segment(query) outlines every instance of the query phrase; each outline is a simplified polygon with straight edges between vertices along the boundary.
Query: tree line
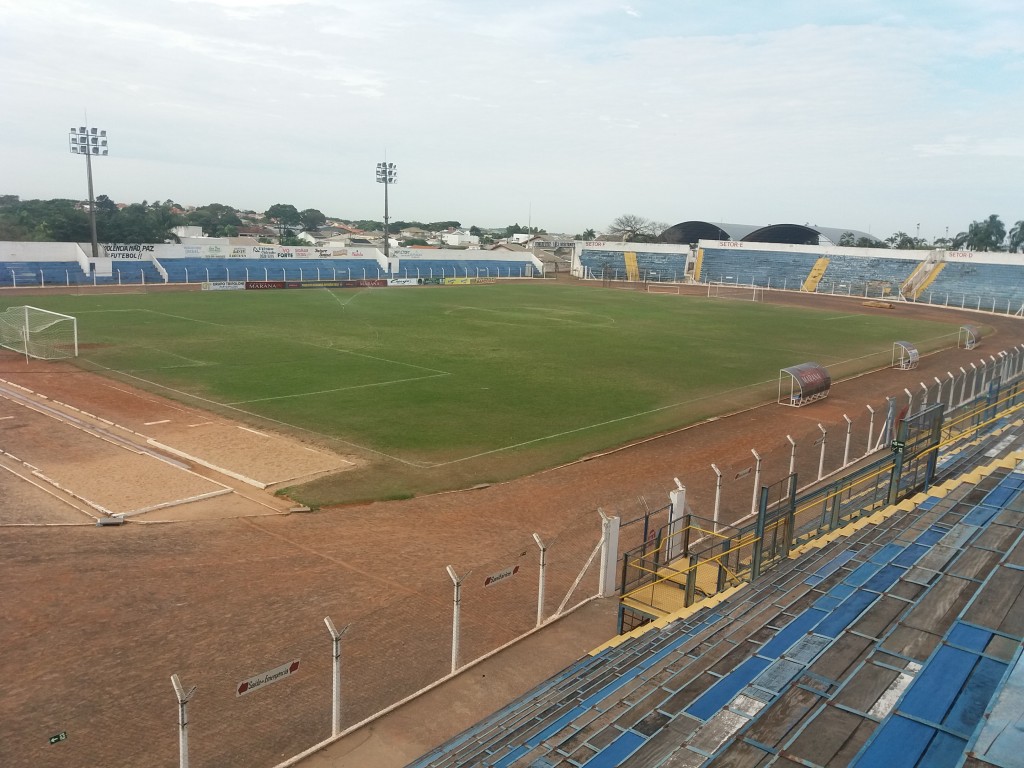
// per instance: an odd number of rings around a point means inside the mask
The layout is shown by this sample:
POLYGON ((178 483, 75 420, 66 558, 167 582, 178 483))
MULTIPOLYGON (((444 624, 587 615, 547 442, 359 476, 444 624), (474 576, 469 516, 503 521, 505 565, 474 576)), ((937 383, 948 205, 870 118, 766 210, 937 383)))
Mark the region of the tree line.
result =
MULTIPOLYGON (((200 226, 209 237, 234 237, 246 224, 247 214, 225 204, 212 203, 186 211, 172 200, 135 203, 119 206, 106 195, 96 197, 97 237, 102 242, 160 243, 177 241, 172 229, 183 225, 200 226)), ((0 241, 37 241, 86 242, 92 240, 88 210, 78 201, 68 199, 22 200, 16 195, 0 195, 0 241)), ((837 245, 902 249, 930 249, 1018 252, 1024 250, 1024 221, 1020 220, 1008 228, 997 214, 993 214, 984 219, 972 222, 955 236, 939 238, 931 241, 899 231, 880 241, 846 232, 839 238, 837 245)), ((328 217, 318 209, 310 208, 300 210, 292 204, 276 203, 255 219, 276 229, 282 244, 303 244, 295 238, 299 230, 315 232, 327 223, 328 217)), ((632 213, 616 217, 602 236, 591 227, 573 236, 578 240, 594 240, 600 236, 632 242, 658 242, 668 225, 632 213)), ((517 222, 502 228, 469 227, 470 234, 479 236, 482 244, 517 234, 547 234, 543 228, 521 225, 517 222)), ((434 233, 462 226, 457 220, 427 222, 398 220, 389 223, 388 232, 394 235, 404 229, 417 228, 434 233)), ((370 232, 383 232, 383 221, 334 219, 353 228, 370 232)))
MULTIPOLYGON (((119 206, 106 195, 99 195, 95 202, 98 241, 106 242, 164 243, 178 240, 172 231, 176 227, 188 225, 201 227, 205 235, 212 237, 234 237, 247 225, 262 224, 275 229, 282 245, 306 244, 295 237, 299 231, 316 232, 327 224, 329 217, 316 208, 300 209, 289 203, 275 203, 262 214, 240 211, 229 205, 213 203, 188 210, 171 200, 135 203, 119 206)), ((0 195, 0 241, 33 241, 88 242, 91 238, 88 206, 72 199, 22 200, 16 195, 0 195)), ((454 220, 424 222, 399 220, 389 222, 388 231, 393 234, 409 228, 418 228, 431 233, 460 228, 461 222, 454 220)), ((485 229, 477 226, 470 227, 470 233, 479 236, 484 243, 517 233, 545 233, 542 228, 522 226, 516 223, 502 228, 485 229)), ((364 232, 384 232, 384 223, 378 220, 352 220, 336 217, 332 220, 364 232)))

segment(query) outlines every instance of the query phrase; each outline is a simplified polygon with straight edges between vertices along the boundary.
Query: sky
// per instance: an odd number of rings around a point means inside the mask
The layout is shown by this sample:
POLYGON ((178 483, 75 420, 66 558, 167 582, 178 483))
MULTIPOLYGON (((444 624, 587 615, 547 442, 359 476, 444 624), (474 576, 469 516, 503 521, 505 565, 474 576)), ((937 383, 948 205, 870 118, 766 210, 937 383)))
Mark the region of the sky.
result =
POLYGON ((70 155, 67 136, 71 126, 88 125, 108 130, 110 155, 94 162, 95 191, 122 203, 171 199, 185 206, 219 203, 261 211, 278 201, 348 219, 382 219, 384 186, 375 183, 375 164, 386 159, 398 165, 398 183, 389 190, 391 220, 459 220, 464 226, 502 227, 515 222, 567 234, 606 229, 614 218, 627 212, 669 224, 692 220, 749 224, 805 223, 862 230, 884 238, 898 230, 930 239, 955 233, 995 212, 1009 226, 1024 217, 1024 18, 1019 0, 719 0, 535 0, 0 0, 0 193, 32 198, 87 198, 84 158, 70 155))

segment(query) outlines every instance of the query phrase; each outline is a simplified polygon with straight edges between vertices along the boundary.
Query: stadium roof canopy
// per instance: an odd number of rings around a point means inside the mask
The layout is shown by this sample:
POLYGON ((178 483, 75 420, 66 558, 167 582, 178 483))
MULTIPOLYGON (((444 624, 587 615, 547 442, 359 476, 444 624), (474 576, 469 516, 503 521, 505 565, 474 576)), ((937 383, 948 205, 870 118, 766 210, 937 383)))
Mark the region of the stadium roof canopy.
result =
POLYGON ((864 237, 874 242, 882 242, 877 238, 869 233, 849 228, 821 227, 816 225, 778 224, 763 226, 741 224, 715 223, 694 220, 681 222, 665 230, 659 238, 662 243, 694 244, 701 239, 813 245, 826 244, 838 244, 844 233, 851 232, 855 243, 864 237))

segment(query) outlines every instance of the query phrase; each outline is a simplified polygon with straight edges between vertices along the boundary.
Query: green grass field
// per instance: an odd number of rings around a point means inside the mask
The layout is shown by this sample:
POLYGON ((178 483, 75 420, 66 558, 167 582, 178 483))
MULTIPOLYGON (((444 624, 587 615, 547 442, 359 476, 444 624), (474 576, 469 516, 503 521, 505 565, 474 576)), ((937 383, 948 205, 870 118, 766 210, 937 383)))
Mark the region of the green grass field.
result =
POLYGON ((338 450, 360 454, 372 461, 369 467, 288 490, 293 497, 312 504, 407 495, 506 479, 736 408, 776 398, 779 368, 811 360, 829 366, 833 379, 889 364, 893 339, 911 339, 923 352, 956 343, 957 326, 870 314, 785 308, 760 303, 615 291, 540 283, 409 288, 3 297, 0 308, 25 303, 77 316, 79 323, 80 365, 159 393, 238 418, 315 438, 338 450))

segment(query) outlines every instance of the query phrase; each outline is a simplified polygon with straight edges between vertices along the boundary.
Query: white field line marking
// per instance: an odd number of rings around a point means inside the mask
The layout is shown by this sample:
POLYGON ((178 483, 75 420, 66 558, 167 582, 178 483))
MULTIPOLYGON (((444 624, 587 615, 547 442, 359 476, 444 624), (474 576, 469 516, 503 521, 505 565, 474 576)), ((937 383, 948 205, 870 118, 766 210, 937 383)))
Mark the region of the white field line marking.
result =
MULTIPOLYGON (((670 404, 653 409, 624 416, 505 446, 444 462, 427 465, 431 468, 442 467, 478 458, 519 448, 576 433, 609 425, 695 403, 715 397, 767 385, 777 380, 770 379, 762 381, 670 404)), ((883 354, 882 352, 875 352, 840 361, 834 361, 837 365, 866 359, 883 354)), ((949 333, 934 337, 936 339, 950 338, 956 334, 949 333)))
POLYGON ((197 427, 214 424, 216 422, 207 421, 206 422, 202 422, 194 424, 187 425, 191 428, 197 427))
POLYGON ((172 420, 168 419, 159 420, 148 422, 144 422, 144 426, 148 426, 168 423, 172 420))
POLYGON ((229 402, 225 405, 238 405, 318 395, 365 388, 378 387, 423 380, 443 376, 452 375, 447 373, 438 373, 430 375, 389 381, 377 382, 315 391, 258 398, 242 401, 229 402))
POLYGON ((325 291, 343 308, 357 296, 365 292, 361 289, 356 291, 344 302, 338 297, 336 293, 328 288, 321 289, 325 291))
POLYGON ((261 432, 260 431, 243 426, 238 426, 239 429, 249 432, 256 435, 269 438, 270 436, 265 433, 261 432))
POLYGON ((445 462, 429 465, 433 468, 445 466, 489 455, 519 448, 525 446, 605 426, 660 412, 681 406, 688 405, 712 398, 743 390, 749 388, 768 384, 777 380, 771 379, 744 386, 712 393, 704 396, 674 403, 648 410, 630 414, 619 417, 513 444, 445 462))
POLYGON ((251 417, 316 436, 330 442, 334 442, 389 459, 393 460, 405 465, 420 468, 430 468, 430 464, 406 460, 354 442, 299 426, 288 422, 270 417, 167 386, 163 384, 99 364, 93 361, 89 361, 91 365, 104 370, 139 381, 160 389, 175 393, 183 397, 206 403, 213 406, 225 408, 251 417))
POLYGON ((6 420, 13 419, 16 417, 12 416, 2 416, 4 417, 0 417, 0 420, 6 420))

